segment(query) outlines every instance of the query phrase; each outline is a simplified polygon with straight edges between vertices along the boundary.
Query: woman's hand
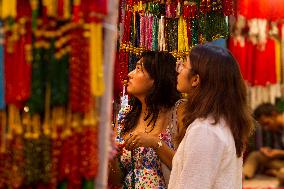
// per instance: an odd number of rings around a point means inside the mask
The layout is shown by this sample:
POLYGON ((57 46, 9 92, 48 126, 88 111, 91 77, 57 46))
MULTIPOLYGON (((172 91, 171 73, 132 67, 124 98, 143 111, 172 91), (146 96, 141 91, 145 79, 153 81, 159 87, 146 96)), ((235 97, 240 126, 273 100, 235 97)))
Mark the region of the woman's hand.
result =
POLYGON ((153 135, 142 132, 134 132, 125 136, 125 140, 126 146, 124 147, 128 150, 132 150, 138 147, 149 147, 153 148, 156 152, 161 161, 169 168, 171 169, 173 156, 174 156, 175 151, 168 146, 169 145, 163 144, 163 145, 159 147, 158 142, 161 141, 158 136, 153 135))
POLYGON ((160 139, 156 136, 153 136, 153 135, 142 132, 135 132, 128 134, 125 139, 125 148, 128 150, 132 150, 138 147, 151 147, 151 148, 155 147, 155 144, 157 144, 159 140, 160 139))

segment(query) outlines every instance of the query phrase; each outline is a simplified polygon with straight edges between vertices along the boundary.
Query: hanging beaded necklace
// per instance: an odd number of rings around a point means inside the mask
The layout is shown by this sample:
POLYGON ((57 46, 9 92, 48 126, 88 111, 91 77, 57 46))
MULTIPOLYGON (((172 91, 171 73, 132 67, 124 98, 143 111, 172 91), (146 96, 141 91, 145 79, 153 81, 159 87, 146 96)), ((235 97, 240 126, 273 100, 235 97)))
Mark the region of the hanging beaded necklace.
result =
POLYGON ((158 49, 158 41, 159 25, 159 20, 157 16, 154 16, 153 19, 152 32, 153 30, 152 35, 152 39, 153 37, 152 44, 152 49, 153 51, 157 51, 158 49))
POLYGON ((2 27, 2 23, 0 20, 0 109, 4 109, 5 105, 4 96, 4 50, 3 46, 4 42, 4 28, 2 27))

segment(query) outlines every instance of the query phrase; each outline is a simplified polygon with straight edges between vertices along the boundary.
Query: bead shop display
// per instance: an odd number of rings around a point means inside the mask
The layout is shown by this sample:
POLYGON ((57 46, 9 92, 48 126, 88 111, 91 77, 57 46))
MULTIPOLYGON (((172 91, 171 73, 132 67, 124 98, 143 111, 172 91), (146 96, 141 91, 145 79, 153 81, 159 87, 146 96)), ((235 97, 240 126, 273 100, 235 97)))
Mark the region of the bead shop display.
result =
POLYGON ((100 107, 99 103, 105 89, 105 85, 103 69, 103 42, 104 36, 103 19, 107 14, 107 0, 0 0, 0 7, 0 188, 30 188, 47 189, 64 188, 69 189, 94 188, 94 181, 98 175, 99 159, 98 142, 98 131, 100 107))
POLYGON ((120 82, 115 81, 116 84, 114 92, 116 97, 121 95, 122 85, 123 81, 127 79, 129 72, 135 69, 135 65, 141 53, 147 50, 158 51, 167 51, 173 54, 178 59, 183 58, 189 54, 191 48, 199 43, 203 43, 222 38, 228 38, 228 24, 225 18, 233 13, 233 5, 231 0, 180 0, 174 1, 168 0, 164 1, 130 0, 120 0, 119 11, 119 21, 118 25, 119 31, 119 37, 118 54, 115 69, 115 76, 120 82))
POLYGON ((119 28, 120 32, 119 49, 119 72, 115 73, 120 76, 120 81, 127 79, 127 73, 135 68, 134 61, 138 58, 132 58, 139 56, 144 50, 149 50, 170 51, 176 58, 181 58, 188 54, 190 50, 194 45, 205 42, 228 37, 228 26, 225 18, 233 13, 233 5, 231 0, 188 0, 184 1, 180 0, 172 1, 171 0, 161 1, 131 0, 120 0, 119 19, 119 28))

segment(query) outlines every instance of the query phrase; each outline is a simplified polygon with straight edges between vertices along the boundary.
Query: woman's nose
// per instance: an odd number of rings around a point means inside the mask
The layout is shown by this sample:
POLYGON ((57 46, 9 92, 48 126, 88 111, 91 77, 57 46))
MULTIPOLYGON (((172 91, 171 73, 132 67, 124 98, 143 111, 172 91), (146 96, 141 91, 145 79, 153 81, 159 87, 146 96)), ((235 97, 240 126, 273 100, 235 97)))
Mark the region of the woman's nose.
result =
POLYGON ((128 78, 132 78, 133 74, 133 71, 132 71, 128 73, 128 78))

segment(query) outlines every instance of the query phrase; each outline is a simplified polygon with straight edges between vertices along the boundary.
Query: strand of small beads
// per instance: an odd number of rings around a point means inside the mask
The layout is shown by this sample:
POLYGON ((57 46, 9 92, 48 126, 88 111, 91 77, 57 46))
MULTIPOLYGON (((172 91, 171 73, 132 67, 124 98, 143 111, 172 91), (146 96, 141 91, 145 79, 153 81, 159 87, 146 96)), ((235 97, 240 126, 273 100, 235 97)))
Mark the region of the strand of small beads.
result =
POLYGON ((156 15, 155 17, 154 15, 153 20, 153 24, 152 28, 153 26, 152 32, 153 30, 152 35, 152 40, 153 38, 152 43, 152 49, 153 51, 157 51, 158 49, 158 40, 159 24, 159 20, 156 15))

